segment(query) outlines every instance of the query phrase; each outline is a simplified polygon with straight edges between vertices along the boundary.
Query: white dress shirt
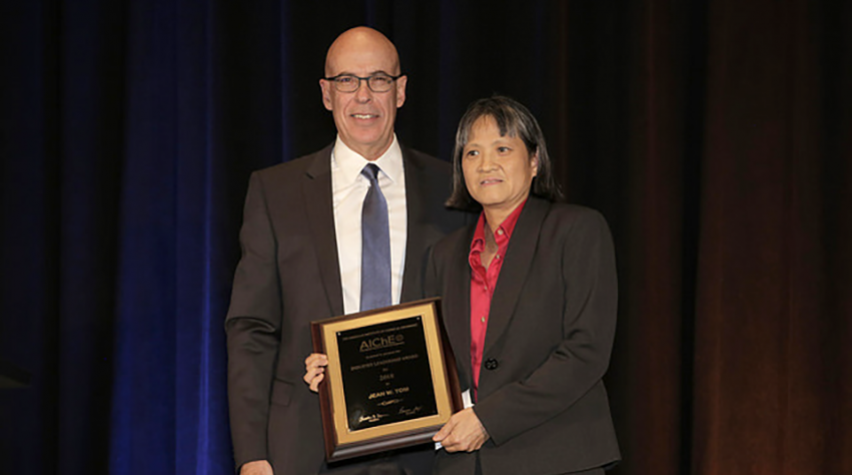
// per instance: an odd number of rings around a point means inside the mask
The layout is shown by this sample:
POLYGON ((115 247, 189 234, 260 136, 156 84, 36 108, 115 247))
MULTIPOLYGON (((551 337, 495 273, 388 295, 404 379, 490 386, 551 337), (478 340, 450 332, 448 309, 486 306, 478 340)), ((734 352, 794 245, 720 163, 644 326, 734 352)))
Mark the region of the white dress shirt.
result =
POLYGON ((375 161, 371 162, 349 148, 337 137, 331 156, 332 189, 336 239, 345 314, 360 312, 361 276, 361 248, 362 244, 361 223, 363 202, 369 189, 369 180, 360 173, 366 164, 375 163, 380 169, 378 183, 388 205, 391 258, 391 295, 393 304, 399 304, 404 268, 407 233, 407 219, 404 171, 401 149, 395 136, 389 149, 375 161))

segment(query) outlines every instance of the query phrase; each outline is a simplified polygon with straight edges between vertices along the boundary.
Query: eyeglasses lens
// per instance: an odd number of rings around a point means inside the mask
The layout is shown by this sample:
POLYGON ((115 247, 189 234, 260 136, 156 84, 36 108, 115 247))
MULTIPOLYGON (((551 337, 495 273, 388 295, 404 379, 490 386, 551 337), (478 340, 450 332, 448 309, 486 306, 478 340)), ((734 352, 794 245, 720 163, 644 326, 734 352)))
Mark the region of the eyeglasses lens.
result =
POLYGON ((358 89, 362 80, 366 80, 370 90, 374 92, 388 92, 392 87, 394 80, 392 77, 382 74, 380 75, 374 75, 367 78, 362 78, 352 75, 343 75, 335 78, 334 83, 336 88, 342 92, 353 92, 358 89))

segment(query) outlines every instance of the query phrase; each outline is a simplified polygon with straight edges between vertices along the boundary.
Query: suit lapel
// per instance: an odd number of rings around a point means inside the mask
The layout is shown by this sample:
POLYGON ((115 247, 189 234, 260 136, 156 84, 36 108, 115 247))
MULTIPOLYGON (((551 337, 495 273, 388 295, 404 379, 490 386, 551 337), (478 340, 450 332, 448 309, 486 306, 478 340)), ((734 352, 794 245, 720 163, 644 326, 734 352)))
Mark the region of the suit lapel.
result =
POLYGON ((505 330, 513 314, 519 296, 531 266, 535 254, 541 226, 549 208, 549 203, 543 200, 531 196, 525 205, 511 238, 494 292, 491 304, 483 355, 487 354, 490 349, 505 330))
POLYGON ((330 167, 331 145, 317 153, 313 161, 307 169, 302 189, 304 195, 310 228, 322 281, 331 310, 332 315, 343 315, 342 287, 340 277, 333 210, 331 172, 330 167))
MULTIPOLYGON (((430 241, 430 235, 435 240, 435 231, 426 211, 427 205, 424 201, 429 196, 428 179, 417 157, 402 146, 406 192, 407 230, 405 264, 401 296, 403 302, 418 299, 422 293, 422 280, 416 271, 423 269, 426 249, 430 241)), ((469 321, 470 307, 468 297, 470 293, 470 276, 467 258, 472 231, 456 243, 450 263, 452 269, 448 274, 448 294, 443 297, 445 313, 441 315, 456 358, 457 367, 461 370, 459 377, 463 389, 471 387, 469 350, 470 344, 470 328, 469 321)))
POLYGON ((428 225, 422 201, 425 195, 423 177, 420 165, 406 148, 401 147, 403 158, 404 176, 406 191, 406 210, 407 214, 406 223, 406 247, 403 279, 401 293, 401 302, 415 300, 420 297, 421 293, 419 276, 414 275, 416 269, 422 269, 422 261, 426 246, 426 235, 424 227, 428 225))

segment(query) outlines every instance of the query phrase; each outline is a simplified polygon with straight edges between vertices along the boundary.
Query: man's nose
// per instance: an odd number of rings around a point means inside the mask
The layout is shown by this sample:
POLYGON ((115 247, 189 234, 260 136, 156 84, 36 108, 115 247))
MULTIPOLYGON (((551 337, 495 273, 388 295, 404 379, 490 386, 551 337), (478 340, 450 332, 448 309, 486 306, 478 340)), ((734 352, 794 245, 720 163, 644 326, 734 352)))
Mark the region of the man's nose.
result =
POLYGON ((358 89, 354 92, 356 100, 360 102, 365 102, 369 101, 372 97, 372 92, 369 88, 366 80, 359 79, 359 84, 358 89))

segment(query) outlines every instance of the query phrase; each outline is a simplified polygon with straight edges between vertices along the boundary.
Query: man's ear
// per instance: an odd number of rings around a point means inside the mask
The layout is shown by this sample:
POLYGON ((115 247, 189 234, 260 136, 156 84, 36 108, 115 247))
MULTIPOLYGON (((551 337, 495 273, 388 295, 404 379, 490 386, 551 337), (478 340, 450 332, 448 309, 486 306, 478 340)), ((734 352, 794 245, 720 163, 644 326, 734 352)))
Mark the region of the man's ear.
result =
POLYGON ((332 107, 331 90, 332 86, 330 82, 324 79, 319 79, 322 94, 322 98, 323 104, 327 110, 331 111, 332 107))
POLYGON ((396 107, 398 108, 402 107, 404 103, 406 98, 406 94, 407 76, 403 75, 396 80, 396 107))

